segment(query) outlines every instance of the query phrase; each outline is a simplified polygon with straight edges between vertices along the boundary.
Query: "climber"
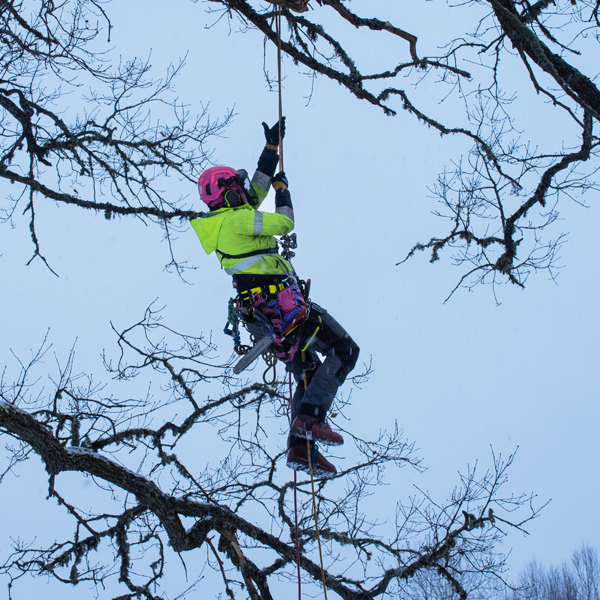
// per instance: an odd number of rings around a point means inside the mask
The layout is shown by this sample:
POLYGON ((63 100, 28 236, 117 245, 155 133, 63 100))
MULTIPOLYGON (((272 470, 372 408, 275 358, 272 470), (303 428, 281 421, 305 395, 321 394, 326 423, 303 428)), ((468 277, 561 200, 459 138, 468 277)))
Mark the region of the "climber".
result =
MULTIPOLYGON (((278 253, 275 236, 289 233, 294 227, 294 213, 285 172, 275 173, 279 161, 278 146, 285 133, 285 117, 271 128, 263 122, 266 144, 260 156, 257 169, 250 182, 246 170, 220 166, 210 168, 201 175, 198 183, 201 200, 210 207, 209 213, 190 222, 207 254, 214 252, 226 274, 232 275, 244 325, 257 340, 267 335, 273 335, 273 321, 264 316, 269 307, 281 308, 282 303, 298 306, 304 303, 292 265, 278 253), (272 184, 275 191, 275 213, 262 212, 258 210, 272 184)), ((294 336, 275 337, 276 347, 286 354, 286 371, 292 373, 297 383, 292 403, 290 433, 288 439, 287 465, 293 469, 309 472, 307 437, 310 441, 311 461, 315 476, 325 478, 335 476, 337 469, 318 452, 315 441, 325 445, 341 445, 344 439, 328 425, 326 416, 338 389, 355 366, 360 349, 342 327, 323 308, 310 301, 308 310, 299 312, 294 336), (317 352, 325 358, 322 362, 317 352)))

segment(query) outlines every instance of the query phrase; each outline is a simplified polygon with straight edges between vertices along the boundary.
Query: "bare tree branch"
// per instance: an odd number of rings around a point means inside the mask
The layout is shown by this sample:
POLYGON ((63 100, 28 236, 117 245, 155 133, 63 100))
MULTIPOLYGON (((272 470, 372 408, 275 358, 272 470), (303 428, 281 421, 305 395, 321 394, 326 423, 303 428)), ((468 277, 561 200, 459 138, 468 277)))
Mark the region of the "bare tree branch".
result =
MULTIPOLYGON (((118 563, 118 586, 125 586, 127 597, 160 598, 161 581, 172 569, 167 554, 209 551, 215 560, 211 563, 229 598, 240 584, 251 598, 270 600, 273 580, 293 577, 296 569, 294 509, 285 457, 272 433, 274 416, 289 404, 282 392, 286 384, 243 386, 231 378, 231 371, 209 358, 214 348, 203 340, 175 333, 150 312, 138 324, 118 333, 118 361, 105 360, 116 392, 103 384, 80 385, 86 378, 74 374, 74 354, 61 369, 50 393, 37 391, 41 382, 35 371, 43 370, 44 349, 37 352, 13 382, 4 377, 0 385, 0 436, 15 438, 41 459, 49 476, 49 496, 57 500, 65 515, 64 538, 42 547, 17 543, 0 571, 9 576, 13 592, 20 576, 42 574, 73 586, 85 581, 103 587, 109 584, 111 558, 118 563), (65 472, 90 477, 97 511, 82 511, 70 488, 62 483, 65 472), (136 390, 142 377, 151 377, 161 398, 139 397, 122 389, 122 401, 116 391, 130 384, 136 390), (196 441, 215 435, 224 441, 199 458, 196 441), (217 397, 207 396, 212 383, 220 382, 224 391, 217 397), (217 533, 219 542, 216 548, 211 539, 217 533)), ((425 493, 398 506, 395 526, 380 527, 361 507, 372 490, 382 489, 388 470, 404 466, 421 469, 412 445, 397 428, 370 441, 346 434, 353 448, 348 466, 331 480, 318 482, 317 497, 321 535, 326 558, 326 587, 346 600, 369 600, 410 590, 422 572, 431 571, 444 581, 450 581, 461 599, 476 573, 482 582, 500 576, 505 567, 493 548, 506 535, 497 528, 497 522, 521 527, 538 513, 527 509, 531 497, 501 494, 513 458, 494 457, 494 467, 484 475, 470 469, 446 503, 437 503, 425 493), (352 568, 334 558, 341 553, 349 559, 352 568)), ((313 522, 309 479, 298 481, 300 567, 307 580, 319 585, 322 571, 315 553, 317 540, 313 522)), ((12 461, 11 470, 17 470, 20 461, 12 461)))

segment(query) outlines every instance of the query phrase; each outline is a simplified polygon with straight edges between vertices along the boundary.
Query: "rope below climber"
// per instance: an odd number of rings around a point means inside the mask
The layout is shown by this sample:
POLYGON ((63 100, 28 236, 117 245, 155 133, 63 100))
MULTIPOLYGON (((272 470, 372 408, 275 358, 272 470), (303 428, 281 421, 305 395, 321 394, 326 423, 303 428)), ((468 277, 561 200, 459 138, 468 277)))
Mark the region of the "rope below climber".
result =
POLYGON ((293 469, 309 472, 309 451, 314 476, 322 478, 335 476, 337 470, 318 450, 315 441, 325 445, 341 445, 344 439, 328 425, 326 417, 338 389, 355 366, 360 349, 340 324, 324 309, 309 299, 290 262, 278 253, 276 236, 288 234, 294 227, 294 212, 287 177, 283 171, 276 174, 279 145, 285 134, 285 116, 272 127, 263 122, 266 144, 258 161, 258 167, 251 181, 244 169, 237 170, 224 166, 213 167, 202 173, 198 183, 200 198, 210 209, 209 213, 191 222, 207 254, 214 252, 226 273, 232 276, 237 295, 235 302, 237 313, 245 327, 256 340, 271 336, 275 355, 286 364, 286 371, 292 373, 297 383, 292 403, 287 465, 293 469), (272 185, 275 190, 275 213, 258 210, 272 185))

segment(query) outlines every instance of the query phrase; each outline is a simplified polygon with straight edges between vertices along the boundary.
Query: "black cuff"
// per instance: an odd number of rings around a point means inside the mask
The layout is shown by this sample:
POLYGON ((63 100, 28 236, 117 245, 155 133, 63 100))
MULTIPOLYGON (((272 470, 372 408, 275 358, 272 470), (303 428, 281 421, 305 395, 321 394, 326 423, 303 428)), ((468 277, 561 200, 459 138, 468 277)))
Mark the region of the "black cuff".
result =
POLYGON ((275 205, 277 209, 281 207, 286 206, 290 208, 293 208, 291 197, 289 190, 285 188, 280 188, 276 190, 275 201, 275 205))
POLYGON ((262 152, 258 161, 257 169, 262 173, 266 174, 270 178, 274 176, 278 165, 279 160, 279 156, 276 151, 270 149, 265 147, 262 152))
POLYGON ((305 415, 313 417, 316 417, 319 422, 325 420, 326 414, 326 410, 319 406, 312 404, 306 403, 302 403, 299 408, 298 415, 305 415))

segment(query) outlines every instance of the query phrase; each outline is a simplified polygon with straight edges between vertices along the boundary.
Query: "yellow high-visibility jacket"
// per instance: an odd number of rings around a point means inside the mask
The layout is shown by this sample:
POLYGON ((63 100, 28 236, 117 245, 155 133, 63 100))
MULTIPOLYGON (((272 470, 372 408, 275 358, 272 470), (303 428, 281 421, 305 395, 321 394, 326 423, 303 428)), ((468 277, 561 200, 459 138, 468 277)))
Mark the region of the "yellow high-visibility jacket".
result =
POLYGON ((283 235, 293 230, 294 226, 293 209, 288 204, 277 207, 275 213, 263 212, 258 209, 266 197, 271 184, 269 175, 257 170, 254 174, 251 185, 257 203, 253 206, 247 204, 234 208, 222 208, 212 211, 200 218, 191 220, 191 224, 197 234, 207 255, 216 250, 217 257, 225 272, 233 276, 238 274, 249 275, 268 275, 285 276, 293 274, 293 269, 289 262, 278 254, 275 235, 283 235))

